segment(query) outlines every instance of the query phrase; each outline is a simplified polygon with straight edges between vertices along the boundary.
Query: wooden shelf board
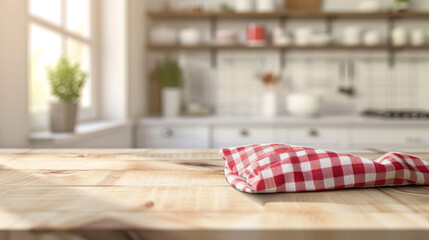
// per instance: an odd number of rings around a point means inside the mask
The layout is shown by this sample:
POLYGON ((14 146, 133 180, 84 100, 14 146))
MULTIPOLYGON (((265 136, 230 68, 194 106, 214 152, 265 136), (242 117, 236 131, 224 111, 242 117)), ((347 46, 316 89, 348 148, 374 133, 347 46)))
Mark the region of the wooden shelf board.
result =
POLYGON ((429 45, 414 47, 416 46, 409 46, 399 47, 386 45, 368 46, 347 46, 339 45, 317 46, 279 46, 269 45, 259 46, 237 45, 197 45, 193 46, 175 45, 149 45, 148 48, 152 50, 282 50, 280 49, 287 50, 390 50, 429 50, 429 45))
POLYGON ((407 12, 403 13, 383 12, 366 13, 360 12, 294 12, 278 11, 280 12, 258 13, 254 12, 244 13, 236 13, 232 12, 230 13, 208 12, 197 13, 193 12, 148 12, 147 14, 149 18, 156 19, 181 19, 192 18, 190 19, 199 18, 334 18, 338 17, 345 18, 429 18, 429 12, 407 12))

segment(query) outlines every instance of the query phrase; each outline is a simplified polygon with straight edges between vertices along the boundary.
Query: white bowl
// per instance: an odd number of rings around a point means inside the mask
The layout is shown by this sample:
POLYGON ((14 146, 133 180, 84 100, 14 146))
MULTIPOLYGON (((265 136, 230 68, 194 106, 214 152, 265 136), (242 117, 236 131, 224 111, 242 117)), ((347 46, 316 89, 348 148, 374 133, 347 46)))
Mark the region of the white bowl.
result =
POLYGON ((311 117, 316 115, 320 112, 321 104, 321 99, 320 97, 316 95, 308 94, 297 93, 295 94, 289 94, 286 99, 286 102, 287 110, 290 114, 294 116, 305 117, 311 117))

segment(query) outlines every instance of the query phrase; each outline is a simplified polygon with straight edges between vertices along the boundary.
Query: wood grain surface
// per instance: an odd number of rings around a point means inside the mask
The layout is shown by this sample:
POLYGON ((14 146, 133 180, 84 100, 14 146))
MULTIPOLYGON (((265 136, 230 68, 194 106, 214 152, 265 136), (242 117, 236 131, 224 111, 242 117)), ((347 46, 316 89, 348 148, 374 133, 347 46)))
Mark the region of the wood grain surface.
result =
MULTIPOLYGON (((379 239, 429 239, 429 187, 414 186, 356 189, 305 193, 259 194, 252 195, 239 192, 228 185, 223 174, 224 161, 218 156, 218 150, 177 150, 173 149, 155 150, 0 150, 0 239, 202 239, 237 239, 245 236, 249 239, 263 239, 287 236, 291 239, 358 239, 375 237, 379 239)), ((361 151, 355 155, 376 159, 384 151, 361 151)), ((429 151, 409 153, 429 160, 429 151)))

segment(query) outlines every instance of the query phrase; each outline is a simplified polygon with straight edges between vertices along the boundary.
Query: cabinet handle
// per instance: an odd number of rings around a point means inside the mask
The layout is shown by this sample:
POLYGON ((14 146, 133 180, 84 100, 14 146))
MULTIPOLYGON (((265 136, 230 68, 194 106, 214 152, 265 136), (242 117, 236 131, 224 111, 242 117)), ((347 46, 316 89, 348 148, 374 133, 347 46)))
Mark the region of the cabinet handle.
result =
POLYGON ((318 137, 319 135, 319 133, 317 129, 310 129, 309 134, 311 137, 318 137))
POLYGON ((240 135, 243 137, 248 137, 250 134, 248 130, 247 129, 244 129, 240 130, 240 135))
POLYGON ((423 142, 422 138, 418 137, 415 137, 414 140, 415 143, 423 143, 423 142))
POLYGON ((172 129, 166 128, 168 129, 166 129, 162 132, 162 136, 165 137, 171 137, 175 134, 174 133, 172 129))

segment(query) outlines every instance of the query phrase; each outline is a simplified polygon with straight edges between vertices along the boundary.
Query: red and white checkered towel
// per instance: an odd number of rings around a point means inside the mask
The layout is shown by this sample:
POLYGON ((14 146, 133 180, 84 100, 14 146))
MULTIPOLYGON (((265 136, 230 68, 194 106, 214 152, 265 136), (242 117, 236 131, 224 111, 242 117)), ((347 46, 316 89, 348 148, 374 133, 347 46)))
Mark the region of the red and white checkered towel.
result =
POLYGON ((429 163, 416 157, 394 152, 383 155, 374 161, 353 155, 338 153, 298 146, 278 144, 266 144, 264 145, 251 145, 220 150, 220 156, 226 160, 225 173, 227 181, 235 188, 241 191, 252 193, 293 192, 316 191, 361 187, 387 186, 412 184, 429 185, 429 163))

